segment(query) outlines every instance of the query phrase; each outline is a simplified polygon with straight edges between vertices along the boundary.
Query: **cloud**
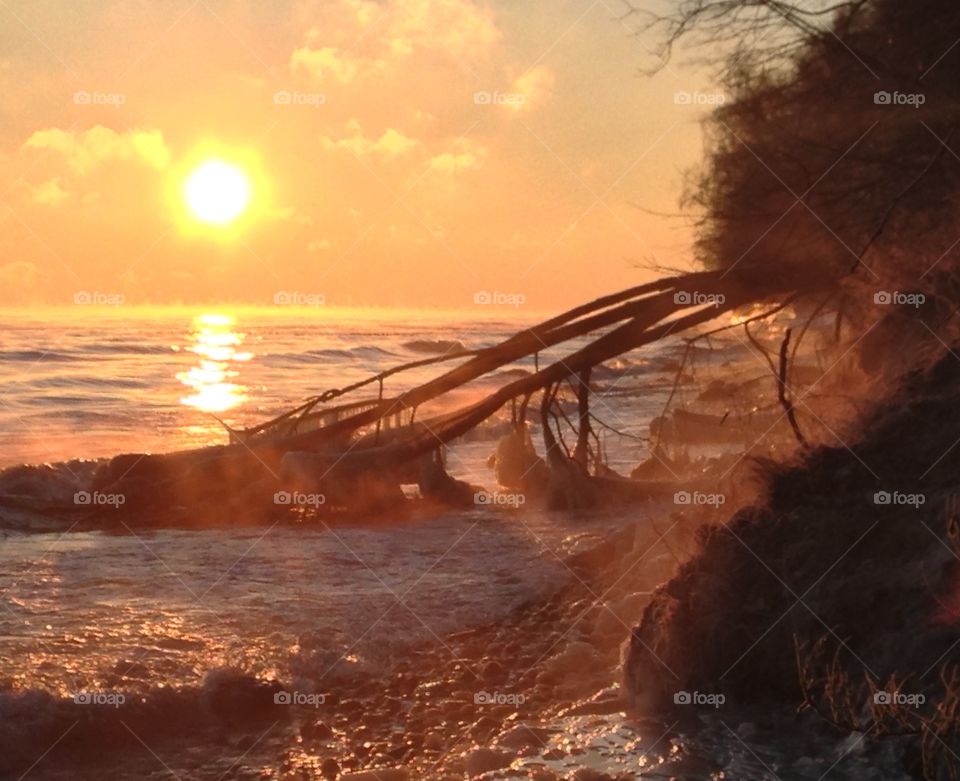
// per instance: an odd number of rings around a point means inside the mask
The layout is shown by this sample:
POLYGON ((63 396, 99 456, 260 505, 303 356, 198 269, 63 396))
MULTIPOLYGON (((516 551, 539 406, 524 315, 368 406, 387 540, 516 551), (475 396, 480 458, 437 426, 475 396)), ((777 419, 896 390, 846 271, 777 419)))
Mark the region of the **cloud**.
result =
POLYGON ((548 67, 541 64, 528 70, 514 80, 511 89, 512 93, 524 95, 524 100, 516 103, 506 104, 516 110, 528 110, 547 101, 551 95, 555 81, 555 73, 548 67))
POLYGON ((449 153, 444 153, 434 157, 430 161, 431 168, 445 172, 452 173, 460 169, 475 167, 477 161, 476 157, 470 153, 455 154, 449 153))
POLYGON ((406 0, 393 4, 394 12, 387 24, 386 35, 391 52, 397 55, 404 56, 423 49, 441 49, 456 57, 463 58, 473 58, 479 56, 500 40, 501 34, 490 11, 482 8, 467 0, 406 0))
POLYGON ((357 120, 352 120, 347 124, 352 135, 338 140, 322 137, 321 142, 325 148, 331 149, 342 148, 357 156, 376 154, 391 158, 400 156, 419 146, 420 142, 393 128, 387 128, 381 136, 374 140, 363 135, 357 120))
POLYGON ((24 148, 57 151, 63 156, 72 170, 79 174, 86 174, 103 164, 112 161, 136 161, 158 170, 166 167, 170 160, 170 152, 165 143, 162 132, 158 130, 131 130, 119 133, 100 124, 82 133, 53 128, 36 131, 25 141, 24 148))
POLYGON ((431 169, 445 173, 452 174, 462 170, 478 168, 487 151, 485 147, 474 145, 464 138, 454 144, 459 150, 447 151, 432 157, 429 162, 431 169))
POLYGON ((343 84, 350 82, 356 74, 358 68, 357 64, 341 56, 335 47, 325 47, 318 49, 311 49, 308 45, 295 50, 291 56, 290 67, 295 72, 304 72, 321 81, 331 77, 343 84))
POLYGON ((418 54, 438 53, 462 61, 474 60, 485 55, 503 37, 491 11, 469 0, 389 0, 382 4, 365 0, 339 0, 317 5, 315 11, 323 23, 308 30, 306 45, 295 49, 289 60, 293 72, 305 72, 321 80, 331 77, 342 83, 353 81, 360 74, 378 75, 396 68, 404 61, 418 54))
POLYGON ((42 205, 56 206, 69 197, 70 193, 61 186, 61 179, 57 177, 31 188, 30 196, 30 200, 34 203, 42 205))

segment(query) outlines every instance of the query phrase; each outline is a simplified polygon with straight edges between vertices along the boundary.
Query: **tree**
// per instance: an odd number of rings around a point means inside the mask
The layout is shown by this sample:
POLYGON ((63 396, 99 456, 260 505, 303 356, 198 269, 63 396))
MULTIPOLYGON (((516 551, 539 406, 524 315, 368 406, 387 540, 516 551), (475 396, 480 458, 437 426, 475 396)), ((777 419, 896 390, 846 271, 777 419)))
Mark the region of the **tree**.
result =
POLYGON ((661 35, 659 53, 665 62, 684 39, 712 47, 710 56, 730 99, 707 119, 708 159, 691 183, 686 202, 698 211, 698 259, 707 267, 735 275, 758 291, 783 284, 806 286, 815 278, 831 291, 831 307, 863 322, 880 320, 892 310, 874 305, 876 292, 919 291, 927 297, 926 312, 955 309, 959 288, 956 282, 960 230, 956 230, 960 192, 960 156, 951 148, 960 120, 960 8, 947 0, 857 0, 853 2, 780 2, 776 0, 678 0, 662 15, 631 8, 627 14, 644 17, 645 29, 661 35))

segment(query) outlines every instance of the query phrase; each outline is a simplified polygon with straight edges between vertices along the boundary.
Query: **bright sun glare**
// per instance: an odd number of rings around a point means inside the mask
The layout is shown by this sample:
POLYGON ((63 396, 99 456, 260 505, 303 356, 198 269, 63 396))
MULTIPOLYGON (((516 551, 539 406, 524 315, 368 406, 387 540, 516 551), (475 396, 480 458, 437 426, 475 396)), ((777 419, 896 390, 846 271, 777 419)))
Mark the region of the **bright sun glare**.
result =
POLYGON ((220 160, 208 160, 197 167, 188 177, 184 185, 184 197, 191 214, 199 221, 210 225, 223 226, 232 222, 246 210, 251 197, 251 185, 250 180, 244 171, 238 167, 220 160))

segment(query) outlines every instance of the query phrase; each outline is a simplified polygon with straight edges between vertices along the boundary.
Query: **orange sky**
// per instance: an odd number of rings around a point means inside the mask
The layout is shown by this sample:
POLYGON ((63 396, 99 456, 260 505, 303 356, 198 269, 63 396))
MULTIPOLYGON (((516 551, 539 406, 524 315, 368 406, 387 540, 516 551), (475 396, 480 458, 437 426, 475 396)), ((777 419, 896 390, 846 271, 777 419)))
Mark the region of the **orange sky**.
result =
POLYGON ((648 42, 617 21, 618 1, 537 3, 454 0, 327 0, 323 2, 110 2, 90 0, 5 0, 0 15, 0 304, 72 304, 78 293, 120 296, 126 305, 231 302, 267 306, 290 297, 337 306, 471 307, 480 291, 522 296, 524 306, 552 310, 650 277, 638 264, 688 265, 690 235, 682 222, 651 216, 637 207, 675 212, 684 170, 700 157, 699 107, 677 102, 676 93, 709 92, 709 81, 694 69, 674 64, 652 80, 639 75, 648 42), (257 203, 246 219, 221 234, 195 229, 178 196, 188 169, 213 153, 238 160, 253 176, 257 203))

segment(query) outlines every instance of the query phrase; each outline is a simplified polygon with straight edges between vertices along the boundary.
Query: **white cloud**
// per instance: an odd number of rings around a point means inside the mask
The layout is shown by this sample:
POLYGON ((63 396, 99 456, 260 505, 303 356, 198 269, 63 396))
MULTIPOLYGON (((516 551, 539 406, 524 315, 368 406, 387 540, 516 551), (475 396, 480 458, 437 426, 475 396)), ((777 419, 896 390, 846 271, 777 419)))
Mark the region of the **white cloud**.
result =
POLYGON ((357 156, 376 154, 391 158, 401 156, 420 145, 420 142, 393 128, 387 128, 379 138, 373 139, 363 135, 357 120, 351 120, 348 124, 348 128, 353 134, 337 141, 323 136, 320 142, 328 149, 344 149, 357 156))
POLYGON ((31 188, 30 195, 30 200, 34 203, 42 205, 57 206, 71 194, 62 187, 60 178, 56 177, 31 188))
POLYGON ((119 133, 100 124, 82 133, 53 128, 36 131, 25 142, 24 147, 30 149, 49 149, 59 152, 77 174, 86 174, 107 161, 136 161, 158 170, 166 167, 170 160, 170 152, 165 143, 162 132, 158 130, 132 130, 119 133))
POLYGON ((306 45, 295 49, 289 63, 293 72, 305 72, 321 80, 331 77, 342 83, 352 82, 360 74, 378 75, 397 68, 401 62, 418 54, 440 53, 455 60, 471 61, 485 55, 503 37, 491 11, 470 0, 388 0, 382 4, 362 0, 339 0, 317 5, 315 12, 324 22, 308 31, 306 45))
POLYGON ((452 174, 462 170, 478 168, 487 151, 485 147, 473 143, 467 139, 459 139, 454 145, 453 149, 441 153, 432 157, 429 162, 431 169, 445 173, 452 174))
POLYGON ((325 47, 318 49, 312 49, 308 45, 295 50, 291 56, 290 65, 293 72, 305 72, 322 82, 330 77, 341 83, 349 83, 357 73, 357 64, 339 54, 337 49, 333 47, 325 47))
POLYGON ((529 110, 547 101, 551 96, 555 80, 555 73, 548 67, 541 64, 528 70, 515 79, 512 84, 511 90, 512 94, 522 94, 525 100, 515 103, 506 104, 515 110, 529 110))

